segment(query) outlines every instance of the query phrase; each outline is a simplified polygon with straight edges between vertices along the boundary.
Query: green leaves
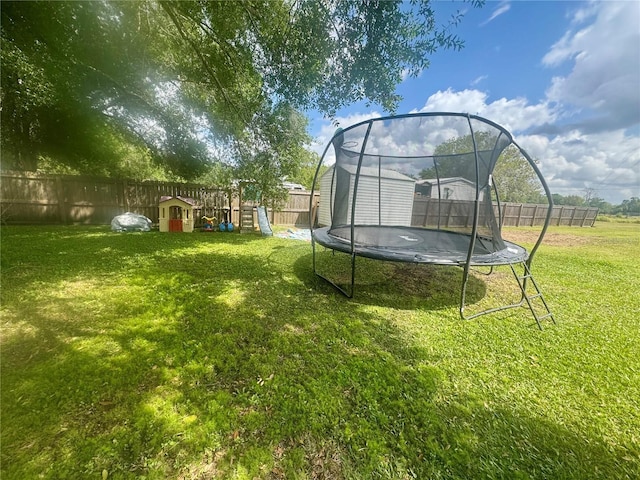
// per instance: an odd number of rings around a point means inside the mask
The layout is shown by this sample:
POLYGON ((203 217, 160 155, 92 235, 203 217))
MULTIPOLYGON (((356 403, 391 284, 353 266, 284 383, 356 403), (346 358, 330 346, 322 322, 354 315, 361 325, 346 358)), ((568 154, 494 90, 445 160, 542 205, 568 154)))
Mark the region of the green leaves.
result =
POLYGON ((170 108, 163 105, 164 93, 156 89, 166 77, 164 70, 152 55, 151 41, 141 14, 147 13, 147 27, 150 23, 150 12, 143 12, 145 4, 82 2, 5 2, 2 9, 3 64, 2 69, 3 101, 2 120, 3 148, 15 157, 15 168, 37 169, 37 156, 49 156, 84 173, 106 172, 117 175, 122 158, 117 155, 122 144, 147 146, 158 161, 179 174, 192 174, 206 160, 194 134, 193 121, 189 107, 170 108), (27 83, 37 93, 38 103, 21 89, 6 89, 6 85, 27 83))
MULTIPOLYGON (((495 184, 501 201, 512 202, 546 203, 542 191, 542 186, 535 172, 519 149, 511 143, 500 153, 492 173, 495 184)), ((438 157, 437 169, 433 167, 425 169, 420 172, 420 177, 424 179, 455 177, 460 176, 470 180, 476 180, 474 157, 468 157, 474 153, 474 142, 478 152, 487 151, 492 152, 497 140, 495 136, 488 132, 476 131, 473 138, 469 135, 453 138, 437 146, 435 153, 438 157)), ((481 158, 480 169, 481 178, 487 173, 487 166, 481 158)))
POLYGON ((437 28, 430 2, 311 0, 257 0, 238 2, 201 1, 181 2, 142 0, 127 2, 2 2, 2 139, 4 167, 37 169, 40 156, 82 173, 123 173, 123 152, 128 145, 144 151, 145 172, 160 164, 172 176, 193 178, 203 174, 212 163, 221 161, 238 168, 237 176, 260 183, 264 191, 276 195, 277 185, 284 176, 294 177, 309 157, 301 151, 309 139, 301 109, 316 109, 332 117, 343 106, 363 99, 394 112, 400 99, 394 92, 404 73, 416 75, 428 67, 428 56, 439 48, 461 49, 462 41, 449 31, 460 19, 454 16, 446 25, 437 28))
POLYGON ((503 151, 497 162, 494 172, 494 178, 501 200, 508 202, 541 203, 547 203, 547 201, 542 193, 542 186, 535 173, 524 157, 517 148, 512 145, 503 151))
POLYGON ((239 155, 236 166, 236 172, 239 178, 254 183, 261 192, 261 196, 270 200, 272 204, 276 204, 281 200, 285 200, 287 193, 280 187, 283 177, 294 177, 300 172, 301 166, 307 164, 312 154, 303 147, 312 141, 306 131, 307 119, 287 103, 281 102, 256 114, 251 128, 245 131, 245 141, 239 142, 237 146, 239 155))

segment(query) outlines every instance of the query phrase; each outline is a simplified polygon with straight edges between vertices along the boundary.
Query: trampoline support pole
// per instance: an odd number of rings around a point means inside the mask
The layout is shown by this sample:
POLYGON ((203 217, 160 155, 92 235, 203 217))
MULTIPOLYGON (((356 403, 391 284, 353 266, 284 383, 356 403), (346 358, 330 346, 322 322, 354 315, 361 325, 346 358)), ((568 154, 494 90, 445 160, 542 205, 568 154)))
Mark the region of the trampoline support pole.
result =
MULTIPOLYGON (((341 293, 348 298, 353 298, 354 289, 355 281, 355 254, 352 255, 351 264, 352 271, 351 276, 351 291, 350 293, 327 277, 321 274, 317 271, 316 264, 316 242, 312 237, 312 257, 313 271, 316 275, 324 280, 330 284, 335 288, 341 293)), ((336 251, 332 249, 331 254, 335 256, 336 251)))
POLYGON ((469 274, 471 259, 474 251, 478 227, 479 206, 480 202, 479 187, 479 159, 475 135, 471 121, 471 117, 467 113, 467 120, 471 134, 471 139, 473 144, 475 167, 475 193, 474 210, 473 223, 471 233, 471 239, 468 250, 467 260, 464 264, 463 271, 463 277, 461 289, 460 306, 460 316, 464 319, 464 312, 466 300, 466 292, 469 274))

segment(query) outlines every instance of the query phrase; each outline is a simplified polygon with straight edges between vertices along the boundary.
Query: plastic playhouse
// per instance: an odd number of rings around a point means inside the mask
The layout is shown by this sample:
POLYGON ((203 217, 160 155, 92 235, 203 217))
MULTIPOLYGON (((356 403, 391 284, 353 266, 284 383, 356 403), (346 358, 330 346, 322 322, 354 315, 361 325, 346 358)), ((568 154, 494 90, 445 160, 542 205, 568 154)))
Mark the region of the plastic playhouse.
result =
POLYGON ((194 209, 200 208, 195 200, 190 198, 178 196, 161 196, 159 203, 159 232, 193 232, 194 228, 194 209))

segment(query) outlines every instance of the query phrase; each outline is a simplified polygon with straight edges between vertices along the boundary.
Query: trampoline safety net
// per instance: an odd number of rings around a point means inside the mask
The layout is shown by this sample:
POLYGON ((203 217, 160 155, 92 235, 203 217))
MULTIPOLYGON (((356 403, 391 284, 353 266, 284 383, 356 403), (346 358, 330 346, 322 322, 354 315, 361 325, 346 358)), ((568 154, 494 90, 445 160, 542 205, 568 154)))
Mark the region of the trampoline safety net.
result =
POLYGON ((337 251, 359 256, 388 260, 422 263, 468 265, 505 265, 528 261, 541 241, 548 222, 531 254, 521 247, 502 239, 500 221, 500 193, 493 180, 495 167, 504 157, 526 163, 535 171, 548 198, 549 212, 552 206, 548 189, 535 163, 504 128, 482 117, 460 113, 420 113, 373 119, 336 131, 324 152, 317 170, 312 191, 320 193, 319 205, 309 205, 314 253, 314 271, 316 244, 337 251))

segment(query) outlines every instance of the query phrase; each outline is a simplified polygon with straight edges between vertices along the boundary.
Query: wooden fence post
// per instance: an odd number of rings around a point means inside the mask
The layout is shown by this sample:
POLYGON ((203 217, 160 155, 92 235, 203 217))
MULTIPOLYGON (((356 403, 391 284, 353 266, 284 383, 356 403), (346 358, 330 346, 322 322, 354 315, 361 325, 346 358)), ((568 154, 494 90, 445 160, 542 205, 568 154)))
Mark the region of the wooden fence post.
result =
POLYGON ((56 192, 60 222, 63 224, 67 224, 68 218, 67 214, 66 201, 66 192, 62 180, 62 176, 57 176, 55 181, 56 185, 56 192))
POLYGON ((578 208, 576 207, 575 207, 572 212, 571 218, 570 219, 569 226, 573 226, 573 222, 578 208))
POLYGON ((561 225, 561 221, 564 208, 564 206, 561 206, 560 209, 559 215, 558 217, 557 226, 559 226, 561 225))
POLYGON ((446 220, 445 225, 445 227, 449 227, 452 209, 453 205, 453 201, 450 200, 449 202, 446 220))
POLYGON ((121 184, 122 192, 122 207, 125 212, 131 211, 130 210, 130 204, 128 194, 128 181, 124 178, 121 184))

